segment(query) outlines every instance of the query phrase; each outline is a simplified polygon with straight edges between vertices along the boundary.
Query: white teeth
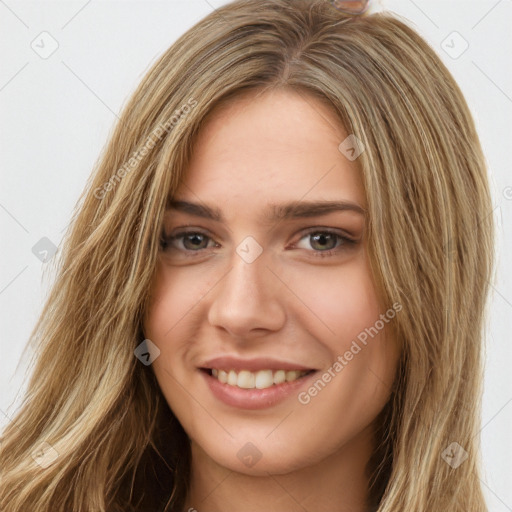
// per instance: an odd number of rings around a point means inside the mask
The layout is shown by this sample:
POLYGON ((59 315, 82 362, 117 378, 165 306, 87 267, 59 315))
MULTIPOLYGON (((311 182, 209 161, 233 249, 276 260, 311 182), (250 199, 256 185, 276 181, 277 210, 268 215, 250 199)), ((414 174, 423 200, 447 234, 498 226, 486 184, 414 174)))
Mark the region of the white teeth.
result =
POLYGON ((270 387, 274 383, 273 378, 272 371, 270 370, 261 370, 256 373, 255 382, 255 387, 258 389, 262 389, 270 387))
POLYGON ((286 371, 286 381, 289 382, 297 379, 300 372, 298 371, 292 370, 290 371, 286 371))
POLYGON ((237 384, 238 377, 235 371, 233 370, 232 370, 228 373, 227 382, 229 385, 236 386, 237 384))
POLYGON ((274 384, 279 384, 285 382, 286 378, 286 372, 283 370, 279 370, 274 372, 273 379, 274 384))
POLYGON ((252 372, 247 370, 243 370, 238 373, 233 370, 228 371, 216 369, 212 369, 211 374, 221 382, 233 386, 245 389, 264 389, 286 382, 291 382, 305 375, 309 371, 291 370, 287 371, 283 370, 261 370, 256 372, 252 372))
POLYGON ((248 371, 242 370, 238 375, 238 377, 236 385, 239 387, 246 389, 250 389, 254 388, 255 384, 255 375, 252 373, 248 371))

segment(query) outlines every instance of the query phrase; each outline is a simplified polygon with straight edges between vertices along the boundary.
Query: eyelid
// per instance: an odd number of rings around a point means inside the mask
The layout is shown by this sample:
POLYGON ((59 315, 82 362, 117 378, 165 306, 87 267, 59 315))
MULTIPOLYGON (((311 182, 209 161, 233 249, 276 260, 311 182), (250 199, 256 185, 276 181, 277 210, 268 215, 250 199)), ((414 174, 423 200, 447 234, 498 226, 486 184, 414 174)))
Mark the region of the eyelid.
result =
POLYGON ((347 231, 340 228, 336 228, 321 226, 312 226, 314 227, 307 228, 299 233, 300 236, 299 241, 303 238, 313 233, 326 233, 336 235, 344 239, 351 240, 349 241, 356 242, 360 240, 351 234, 347 231))

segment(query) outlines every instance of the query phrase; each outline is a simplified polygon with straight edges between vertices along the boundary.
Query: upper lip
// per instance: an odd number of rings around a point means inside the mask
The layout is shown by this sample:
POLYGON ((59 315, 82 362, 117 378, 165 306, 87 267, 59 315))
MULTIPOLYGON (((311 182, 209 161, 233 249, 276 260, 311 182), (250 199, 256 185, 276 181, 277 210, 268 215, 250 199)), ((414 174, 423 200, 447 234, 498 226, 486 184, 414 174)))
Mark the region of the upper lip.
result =
POLYGON ((312 370, 314 369, 297 363, 282 361, 277 359, 267 358, 242 359, 237 357, 227 356, 220 356, 206 361, 198 367, 208 369, 236 370, 235 371, 247 370, 249 371, 268 370, 312 370))

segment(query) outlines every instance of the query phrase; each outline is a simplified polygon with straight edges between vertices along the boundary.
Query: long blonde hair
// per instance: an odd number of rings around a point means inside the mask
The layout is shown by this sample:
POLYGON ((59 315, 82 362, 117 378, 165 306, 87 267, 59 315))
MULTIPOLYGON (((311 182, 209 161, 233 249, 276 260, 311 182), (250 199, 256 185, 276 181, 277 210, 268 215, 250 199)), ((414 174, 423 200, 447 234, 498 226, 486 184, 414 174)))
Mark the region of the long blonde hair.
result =
POLYGON ((35 348, 34 364, 23 404, 2 434, 0 480, 0 510, 7 512, 107 511, 136 509, 181 510, 186 496, 190 469, 190 454, 187 436, 165 402, 152 371, 133 355, 143 338, 142 323, 155 270, 164 208, 181 183, 198 131, 214 108, 245 92, 287 88, 328 103, 347 131, 360 139, 366 149, 359 158, 369 209, 368 240, 374 278, 384 303, 400 302, 404 310, 394 321, 403 354, 392 398, 381 415, 378 449, 369 464, 371 496, 379 512, 486 512, 480 481, 479 427, 482 374, 482 345, 484 313, 493 266, 493 225, 486 169, 475 126, 460 89, 437 55, 416 32, 390 13, 354 16, 342 13, 326 0, 238 0, 211 13, 176 41, 147 73, 125 108, 79 202, 60 251, 55 281, 30 340, 35 348), (41 464, 41 454, 52 459, 51 464, 41 464))

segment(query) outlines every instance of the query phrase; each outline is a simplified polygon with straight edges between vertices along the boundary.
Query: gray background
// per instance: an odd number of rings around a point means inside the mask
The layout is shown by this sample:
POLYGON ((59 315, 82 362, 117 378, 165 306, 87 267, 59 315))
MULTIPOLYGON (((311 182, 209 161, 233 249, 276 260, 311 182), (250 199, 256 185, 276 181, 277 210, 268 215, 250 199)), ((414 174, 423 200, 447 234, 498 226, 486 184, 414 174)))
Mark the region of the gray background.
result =
MULTIPOLYGON (((161 1, 26 1, 0 0, 0 110, 0 167, 1 177, 0 200, 0 301, 1 323, 0 354, 0 429, 14 412, 24 389, 27 354, 21 354, 42 305, 50 280, 42 274, 49 265, 40 260, 43 251, 59 245, 75 204, 124 103, 149 68, 177 37, 214 9, 228 2, 211 0, 161 1)), ((512 0, 445 1, 419 0, 375 0, 373 10, 389 9, 405 17, 433 46, 459 82, 475 117, 490 170, 494 201, 494 214, 498 227, 498 271, 494 282, 487 327, 488 346, 481 436, 484 467, 483 483, 491 512, 512 511, 512 403, 512 345, 509 340, 512 314, 512 276, 510 272, 512 233, 511 117, 512 111, 512 0)))

